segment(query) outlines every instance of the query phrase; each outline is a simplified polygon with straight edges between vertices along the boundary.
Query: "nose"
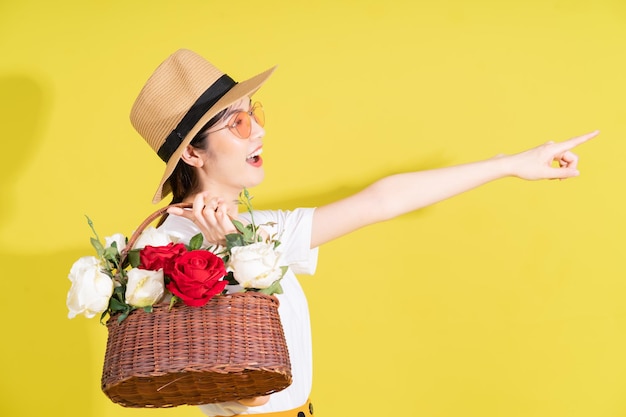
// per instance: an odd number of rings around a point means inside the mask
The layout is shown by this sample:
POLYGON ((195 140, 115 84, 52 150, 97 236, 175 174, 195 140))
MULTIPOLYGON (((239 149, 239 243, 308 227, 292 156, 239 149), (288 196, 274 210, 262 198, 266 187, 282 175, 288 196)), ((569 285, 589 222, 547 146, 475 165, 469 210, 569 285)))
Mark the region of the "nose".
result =
POLYGON ((251 124, 251 131, 250 138, 259 139, 263 138, 265 135, 265 129, 260 125, 252 117, 251 124))

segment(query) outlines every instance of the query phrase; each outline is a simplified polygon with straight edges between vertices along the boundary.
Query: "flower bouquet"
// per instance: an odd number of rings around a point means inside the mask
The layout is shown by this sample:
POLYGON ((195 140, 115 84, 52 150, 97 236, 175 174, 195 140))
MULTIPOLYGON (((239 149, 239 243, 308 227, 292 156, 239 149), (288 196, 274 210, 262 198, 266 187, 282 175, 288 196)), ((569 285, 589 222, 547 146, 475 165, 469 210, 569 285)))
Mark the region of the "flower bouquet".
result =
MULTIPOLYGON (((108 336, 101 383, 103 392, 114 402, 126 407, 152 407, 156 408, 224 402, 270 394, 282 390, 291 384, 291 370, 288 352, 278 310, 278 300, 271 295, 282 292, 280 281, 287 268, 280 265, 279 241, 276 236, 264 238, 253 218, 250 224, 233 221, 238 232, 226 236, 226 247, 202 247, 202 234, 195 235, 188 244, 176 241, 149 225, 169 208, 165 206, 148 217, 128 240, 120 233, 106 239, 103 246, 89 218, 89 224, 95 236, 90 239, 98 255, 83 257, 74 263, 68 276, 72 283, 67 298, 70 319, 80 314, 90 318, 100 314, 100 320, 108 326, 108 336), (240 292, 230 293, 227 288, 239 288, 240 292)), ((248 192, 244 190, 241 198, 252 216, 252 209, 248 192)))

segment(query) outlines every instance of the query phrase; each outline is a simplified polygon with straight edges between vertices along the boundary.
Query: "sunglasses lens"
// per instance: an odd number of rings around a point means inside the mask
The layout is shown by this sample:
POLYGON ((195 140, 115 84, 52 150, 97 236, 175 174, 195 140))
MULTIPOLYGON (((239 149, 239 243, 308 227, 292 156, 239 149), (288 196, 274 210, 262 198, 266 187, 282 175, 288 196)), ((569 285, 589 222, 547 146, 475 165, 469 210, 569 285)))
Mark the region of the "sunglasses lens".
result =
POLYGON ((245 139, 250 138, 252 127, 251 114, 257 124, 263 127, 265 122, 265 117, 262 106, 258 101, 248 112, 242 111, 237 112, 231 119, 227 127, 236 135, 240 138, 245 139))
POLYGON ((251 123, 250 116, 245 112, 238 112, 234 117, 233 123, 230 124, 232 133, 233 132, 239 137, 243 139, 249 138, 251 131, 251 123))

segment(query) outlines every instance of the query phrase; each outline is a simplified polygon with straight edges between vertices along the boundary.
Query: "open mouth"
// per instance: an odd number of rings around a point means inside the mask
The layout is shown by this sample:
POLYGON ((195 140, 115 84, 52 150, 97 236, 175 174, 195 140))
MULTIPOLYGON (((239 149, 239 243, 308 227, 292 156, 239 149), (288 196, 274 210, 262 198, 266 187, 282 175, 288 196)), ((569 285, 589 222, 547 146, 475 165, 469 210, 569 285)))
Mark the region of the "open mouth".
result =
POLYGON ((258 149, 254 151, 254 152, 247 156, 246 161, 250 164, 254 166, 260 166, 262 163, 261 152, 262 154, 262 148, 258 148, 258 149))

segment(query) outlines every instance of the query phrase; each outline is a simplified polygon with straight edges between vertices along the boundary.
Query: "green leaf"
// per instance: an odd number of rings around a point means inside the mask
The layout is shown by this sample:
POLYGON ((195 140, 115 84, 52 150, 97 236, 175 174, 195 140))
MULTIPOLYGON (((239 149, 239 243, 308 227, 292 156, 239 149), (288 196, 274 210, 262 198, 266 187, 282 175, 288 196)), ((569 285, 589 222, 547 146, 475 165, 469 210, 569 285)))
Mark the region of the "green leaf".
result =
POLYGON ((104 319, 109 313, 108 309, 101 313, 100 319, 100 323, 104 325, 106 325, 104 319))
POLYGON ((129 309, 130 307, 126 304, 121 302, 115 298, 111 297, 109 304, 109 308, 113 311, 124 311, 129 309))
POLYGON ((140 253, 141 249, 134 249, 127 252, 127 258, 132 268, 137 268, 140 264, 140 253))
POLYGON ((244 241, 250 243, 254 243, 255 241, 255 231, 253 226, 251 225, 247 225, 252 227, 247 227, 242 231, 244 241))
POLYGON ((92 245, 95 249, 98 256, 98 257, 102 257, 103 251, 104 253, 104 248, 95 229, 92 221, 89 217, 85 215, 86 218, 89 226, 91 229, 95 237, 90 238, 91 243, 92 245))
POLYGON ((98 257, 102 258, 104 254, 104 248, 101 242, 97 239, 93 237, 91 237, 90 240, 91 243, 94 248, 95 249, 98 256, 98 257))
POLYGON ((243 246, 245 245, 244 236, 238 233, 234 233, 232 234, 228 234, 225 236, 228 249, 230 250, 232 247, 239 246, 243 246))
POLYGON ((246 228, 243 223, 235 219, 233 219, 231 220, 236 229, 241 233, 244 233, 246 229, 246 228))
POLYGON ((120 323, 125 319, 127 318, 131 311, 129 310, 119 315, 117 320, 118 320, 119 324, 120 323))
POLYGON ((268 295, 278 294, 282 294, 283 292, 282 287, 280 283, 280 280, 277 280, 271 285, 267 288, 263 289, 260 289, 258 292, 268 295))
POLYGON ((119 252, 118 250, 115 242, 113 242, 112 246, 110 246, 106 248, 104 248, 102 256, 103 258, 111 261, 115 263, 117 263, 117 261, 119 257, 119 252))
POLYGON ((198 233, 192 237, 189 243, 189 250, 196 250, 201 248, 203 241, 203 237, 202 233, 198 233))
POLYGON ((152 313, 153 311, 153 306, 146 306, 142 308, 144 309, 143 310, 147 313, 152 313))

